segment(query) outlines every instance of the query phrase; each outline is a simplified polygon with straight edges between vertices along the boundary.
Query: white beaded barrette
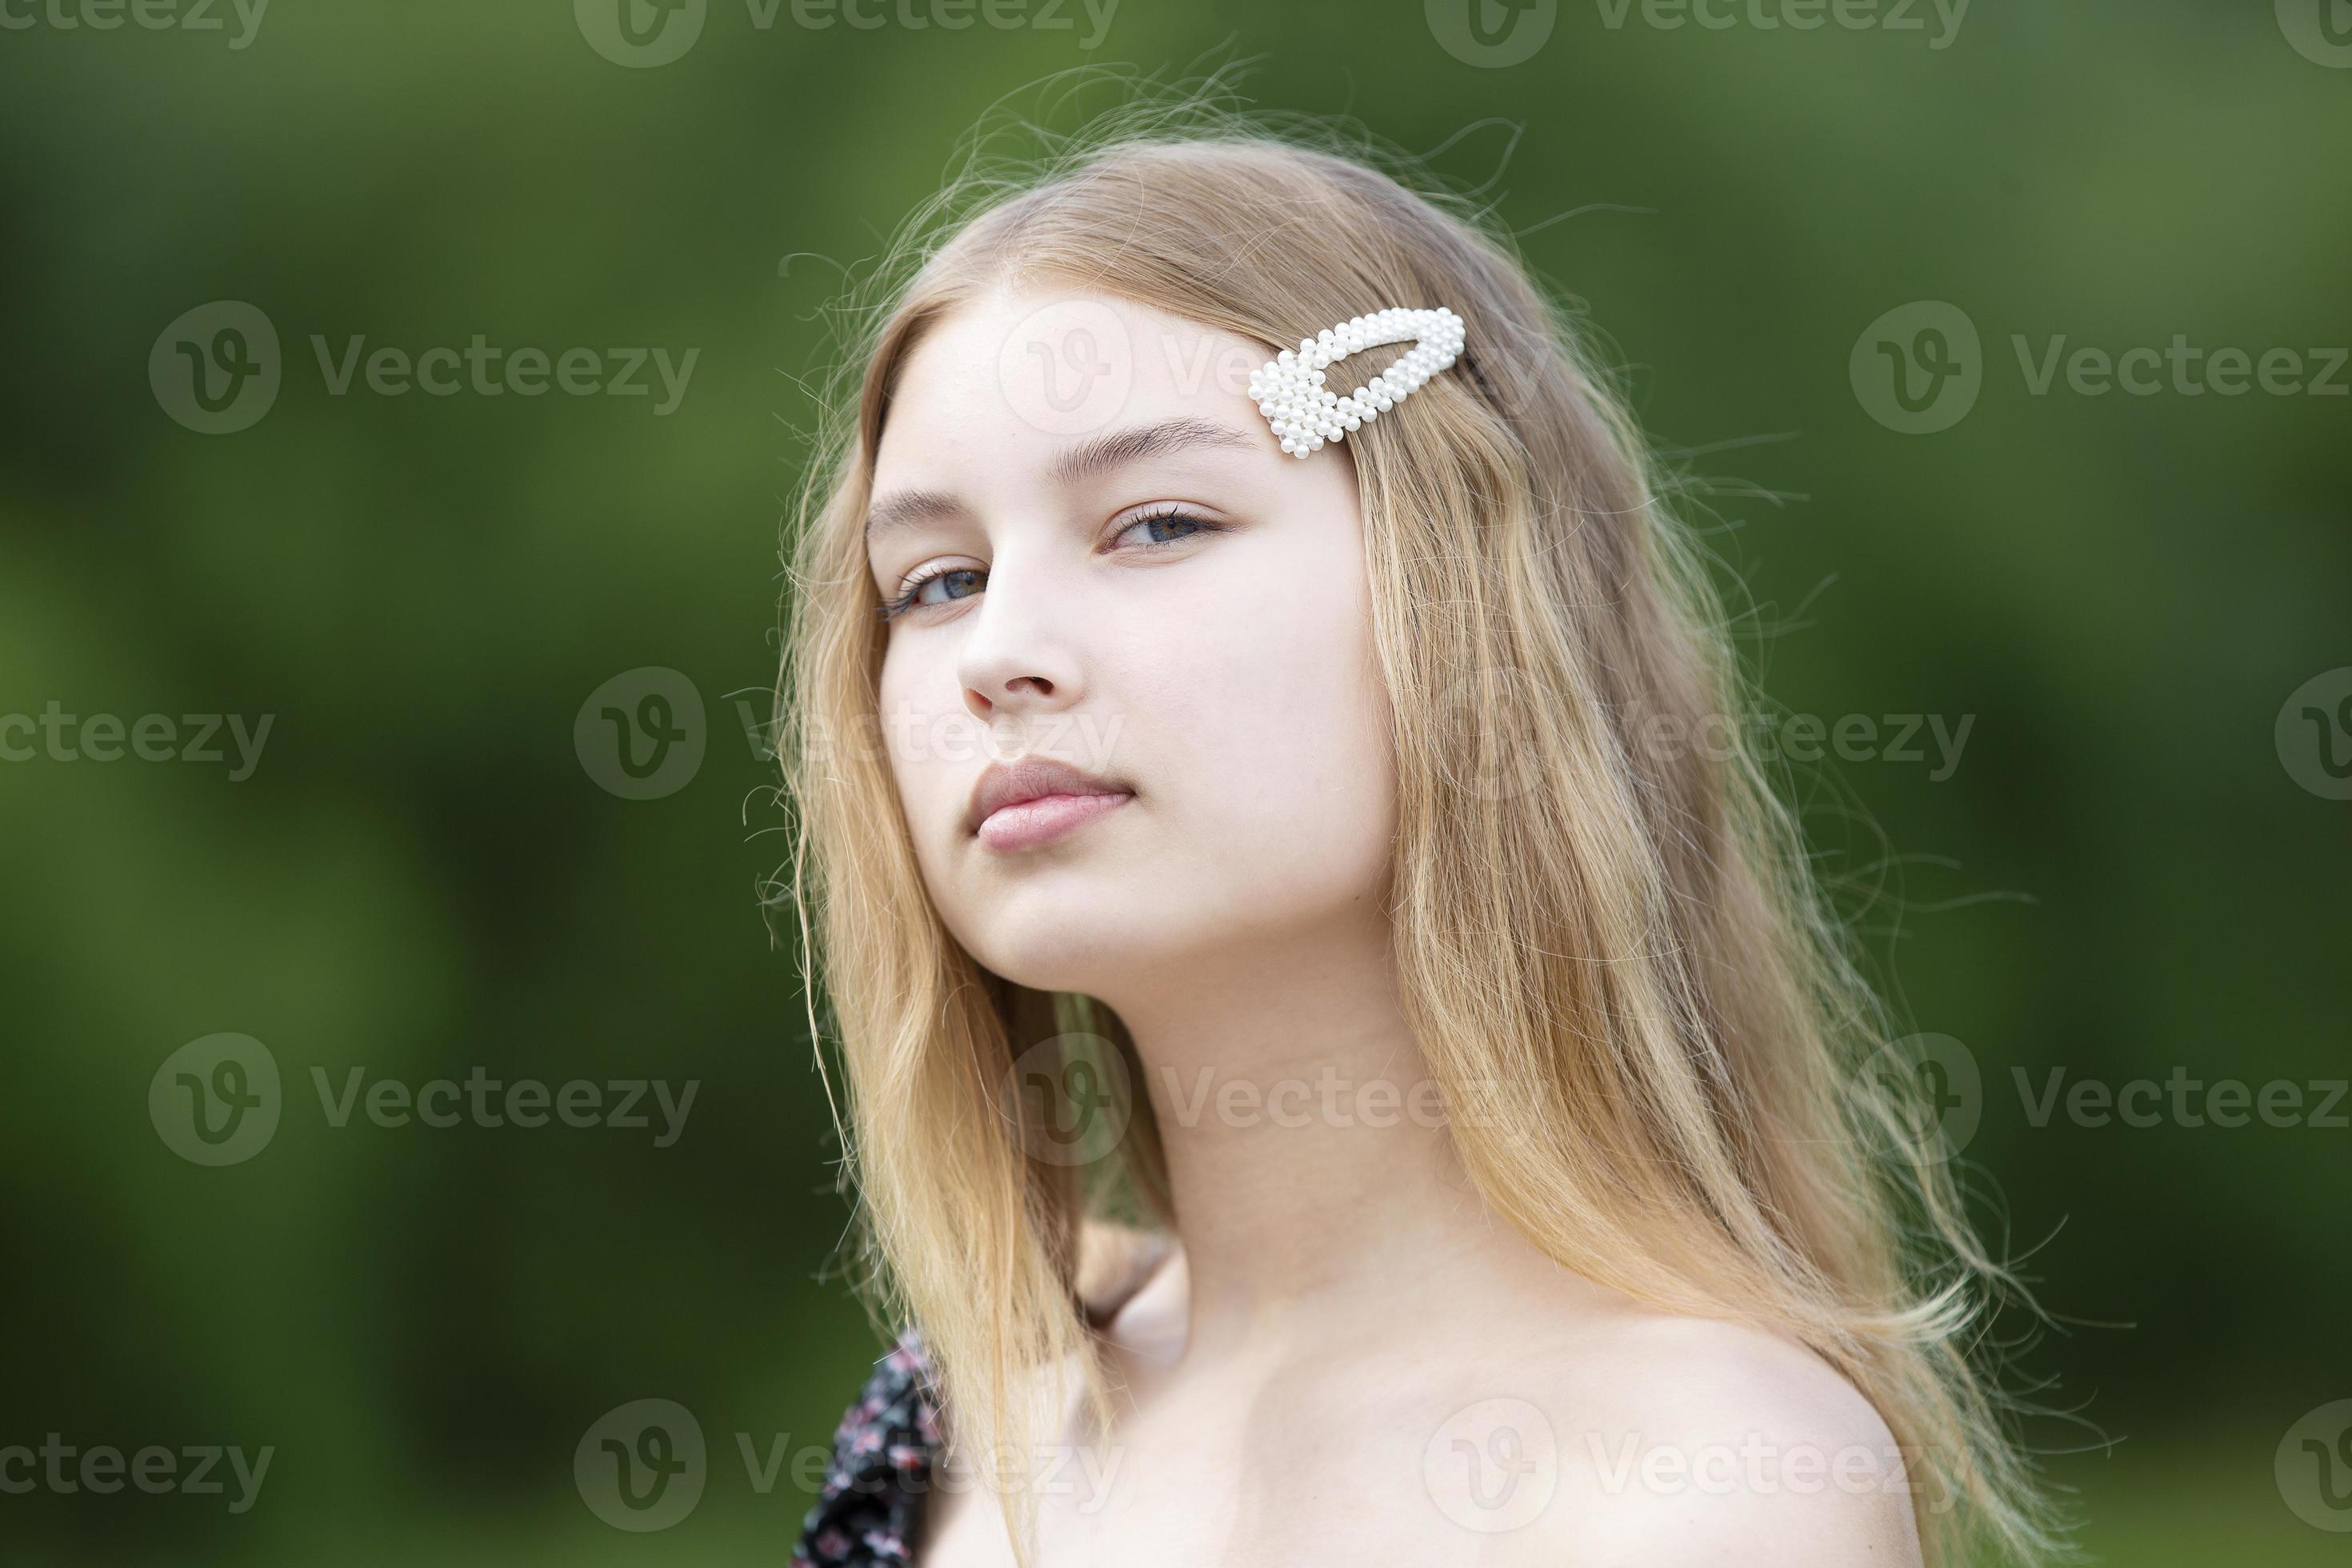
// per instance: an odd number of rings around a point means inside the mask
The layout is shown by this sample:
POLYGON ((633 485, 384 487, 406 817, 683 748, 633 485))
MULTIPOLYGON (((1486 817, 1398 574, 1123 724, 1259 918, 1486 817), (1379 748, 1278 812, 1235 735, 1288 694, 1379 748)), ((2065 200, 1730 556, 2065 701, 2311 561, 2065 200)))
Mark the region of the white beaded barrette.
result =
POLYGON ((1393 407, 1433 375, 1454 363, 1465 342, 1465 321, 1448 308, 1430 309, 1391 308, 1355 318, 1300 341, 1297 350, 1286 349, 1252 374, 1248 391, 1279 438, 1283 451, 1302 458, 1393 407), (1415 346, 1351 395, 1343 397, 1325 387, 1325 368, 1363 349, 1402 342, 1415 339, 1415 346))

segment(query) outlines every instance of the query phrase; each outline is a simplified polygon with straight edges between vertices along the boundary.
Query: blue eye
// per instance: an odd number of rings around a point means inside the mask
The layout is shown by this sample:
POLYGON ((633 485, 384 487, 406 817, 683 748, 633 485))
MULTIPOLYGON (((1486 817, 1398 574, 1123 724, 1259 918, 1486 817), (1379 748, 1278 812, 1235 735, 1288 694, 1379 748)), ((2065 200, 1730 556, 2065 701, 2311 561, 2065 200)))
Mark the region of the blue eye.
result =
MULTIPOLYGON (((890 621, 913 609, 951 603, 978 595, 984 589, 989 574, 984 568, 944 568, 921 574, 908 583, 898 596, 877 606, 877 615, 890 621), (929 591, 935 583, 941 588, 936 595, 929 591)), ((1120 529, 1111 541, 1111 547, 1147 552, 1185 542, 1202 533, 1222 531, 1224 526, 1171 508, 1138 519, 1120 529), (1140 529, 1143 536, 1129 541, 1140 529)))
POLYGON ((1140 519, 1122 529, 1117 538, 1122 541, 1139 529, 1147 531, 1147 538, 1139 542, 1146 548, 1155 545, 1180 542, 1199 533, 1216 531, 1217 525, 1173 509, 1140 519))
POLYGON ((892 619, 919 605, 930 605, 950 602, 978 593, 987 575, 984 570, 971 568, 951 568, 919 575, 908 584, 898 597, 877 607, 884 619, 892 619), (944 592, 937 597, 924 596, 933 584, 941 584, 944 592))

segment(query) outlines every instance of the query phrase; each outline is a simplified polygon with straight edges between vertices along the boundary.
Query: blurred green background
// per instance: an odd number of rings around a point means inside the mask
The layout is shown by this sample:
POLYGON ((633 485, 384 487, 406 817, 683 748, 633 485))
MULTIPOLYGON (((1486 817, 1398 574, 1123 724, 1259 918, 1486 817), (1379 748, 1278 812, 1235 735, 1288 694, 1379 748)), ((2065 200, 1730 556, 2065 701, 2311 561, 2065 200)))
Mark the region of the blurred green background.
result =
MULTIPOLYGON (((773 671, 778 529, 827 344, 816 311, 937 181, 968 127, 1001 97, 1078 66, 1186 74, 1240 57, 1261 109, 1346 115, 1487 197, 1548 279, 1581 299, 1657 437, 1717 484, 1706 525, 1754 602, 1748 648, 1780 706, 1876 731, 1799 779, 1832 873, 1888 889, 1865 920, 1914 1027, 1956 1039, 1981 1077, 1965 1155, 2066 1328, 2023 1363, 2098 1427, 2037 1426, 2098 1554, 2124 1564, 2342 1563, 2348 1544, 2316 1470, 2273 1469, 2291 1426, 2352 1391, 2345 1125, 2104 1124, 2032 1110, 2051 1080, 2342 1080, 2350 803, 2326 764, 2350 752, 2352 369, 2326 394, 2086 391, 2038 367, 2058 347, 2293 350, 2307 384, 2352 336, 2352 11, 2335 2, 1893 7, 1715 0, 1711 18, 1597 0, 1471 18, 1451 3, 1074 5, 862 13, 875 26, 740 0, 661 14, 621 0, 174 5, 0 0, 0 874, 9 896, 0 1158, 0 1444, 276 1449, 254 1507, 225 1494, 0 1492, 0 1559, 15 1564, 780 1562, 810 1492, 741 1458, 824 1444, 876 1346, 830 1263, 846 1217, 789 949, 772 942, 758 890, 783 853, 755 734, 773 671), (333 1123, 313 1087, 385 1079, 698 1083, 679 1136, 649 1128, 333 1123), (471 343, 498 351, 697 353, 675 407, 649 363, 646 395, 381 393, 318 359, 471 343), (647 1397, 694 1411, 710 1453, 700 1505, 657 1535, 608 1528, 573 1484, 573 1449, 606 1411, 647 1397), (260 1041, 283 1079, 280 1122, 249 1159, 206 1167, 166 1142, 174 1051, 224 1031, 260 1041), (221 347, 216 300, 251 304, 280 340, 276 399, 236 432, 168 388, 178 340, 221 347), (677 672, 671 715, 706 742, 700 762, 642 788, 593 761, 600 689, 651 667, 677 672), (1872 385, 1886 313, 1916 300, 1953 305, 1981 340, 1917 434, 1872 385), (256 761, 102 761, 35 726, 49 710, 196 741, 188 715, 273 716, 256 761), (1971 724, 1953 766, 1887 715, 1971 724)), ((1102 85, 1014 100, 1062 128, 1121 95, 1102 85)))

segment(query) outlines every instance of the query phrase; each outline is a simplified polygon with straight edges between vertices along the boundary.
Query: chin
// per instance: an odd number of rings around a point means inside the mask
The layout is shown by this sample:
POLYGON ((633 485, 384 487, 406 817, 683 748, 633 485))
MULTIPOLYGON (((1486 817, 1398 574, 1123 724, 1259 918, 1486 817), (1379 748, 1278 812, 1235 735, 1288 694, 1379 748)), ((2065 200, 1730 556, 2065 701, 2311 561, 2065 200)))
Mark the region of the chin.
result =
POLYGON ((995 974, 1031 989, 1100 994, 1125 970, 1166 961, 1167 928, 1137 908, 1132 886, 1068 867, 1026 878, 971 906, 965 921, 971 930, 956 933, 974 958, 995 974))

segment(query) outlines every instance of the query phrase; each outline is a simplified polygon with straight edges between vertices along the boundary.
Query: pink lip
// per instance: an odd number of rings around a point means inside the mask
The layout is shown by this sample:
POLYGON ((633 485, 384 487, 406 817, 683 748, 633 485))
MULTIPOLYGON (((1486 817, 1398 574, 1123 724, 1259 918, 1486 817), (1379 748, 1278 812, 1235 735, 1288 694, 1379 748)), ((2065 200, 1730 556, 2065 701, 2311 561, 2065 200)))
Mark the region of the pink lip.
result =
POLYGON ((990 849, 1006 852, 1032 847, 1055 840, 1132 797, 1132 790, 1050 757, 1034 756, 990 764, 975 781, 966 812, 964 827, 990 849))
POLYGON ((1034 847, 1058 839, 1125 804, 1133 796, 1124 793, 1045 795, 1000 807, 982 821, 976 833, 981 844, 998 853, 1010 853, 1034 847))

